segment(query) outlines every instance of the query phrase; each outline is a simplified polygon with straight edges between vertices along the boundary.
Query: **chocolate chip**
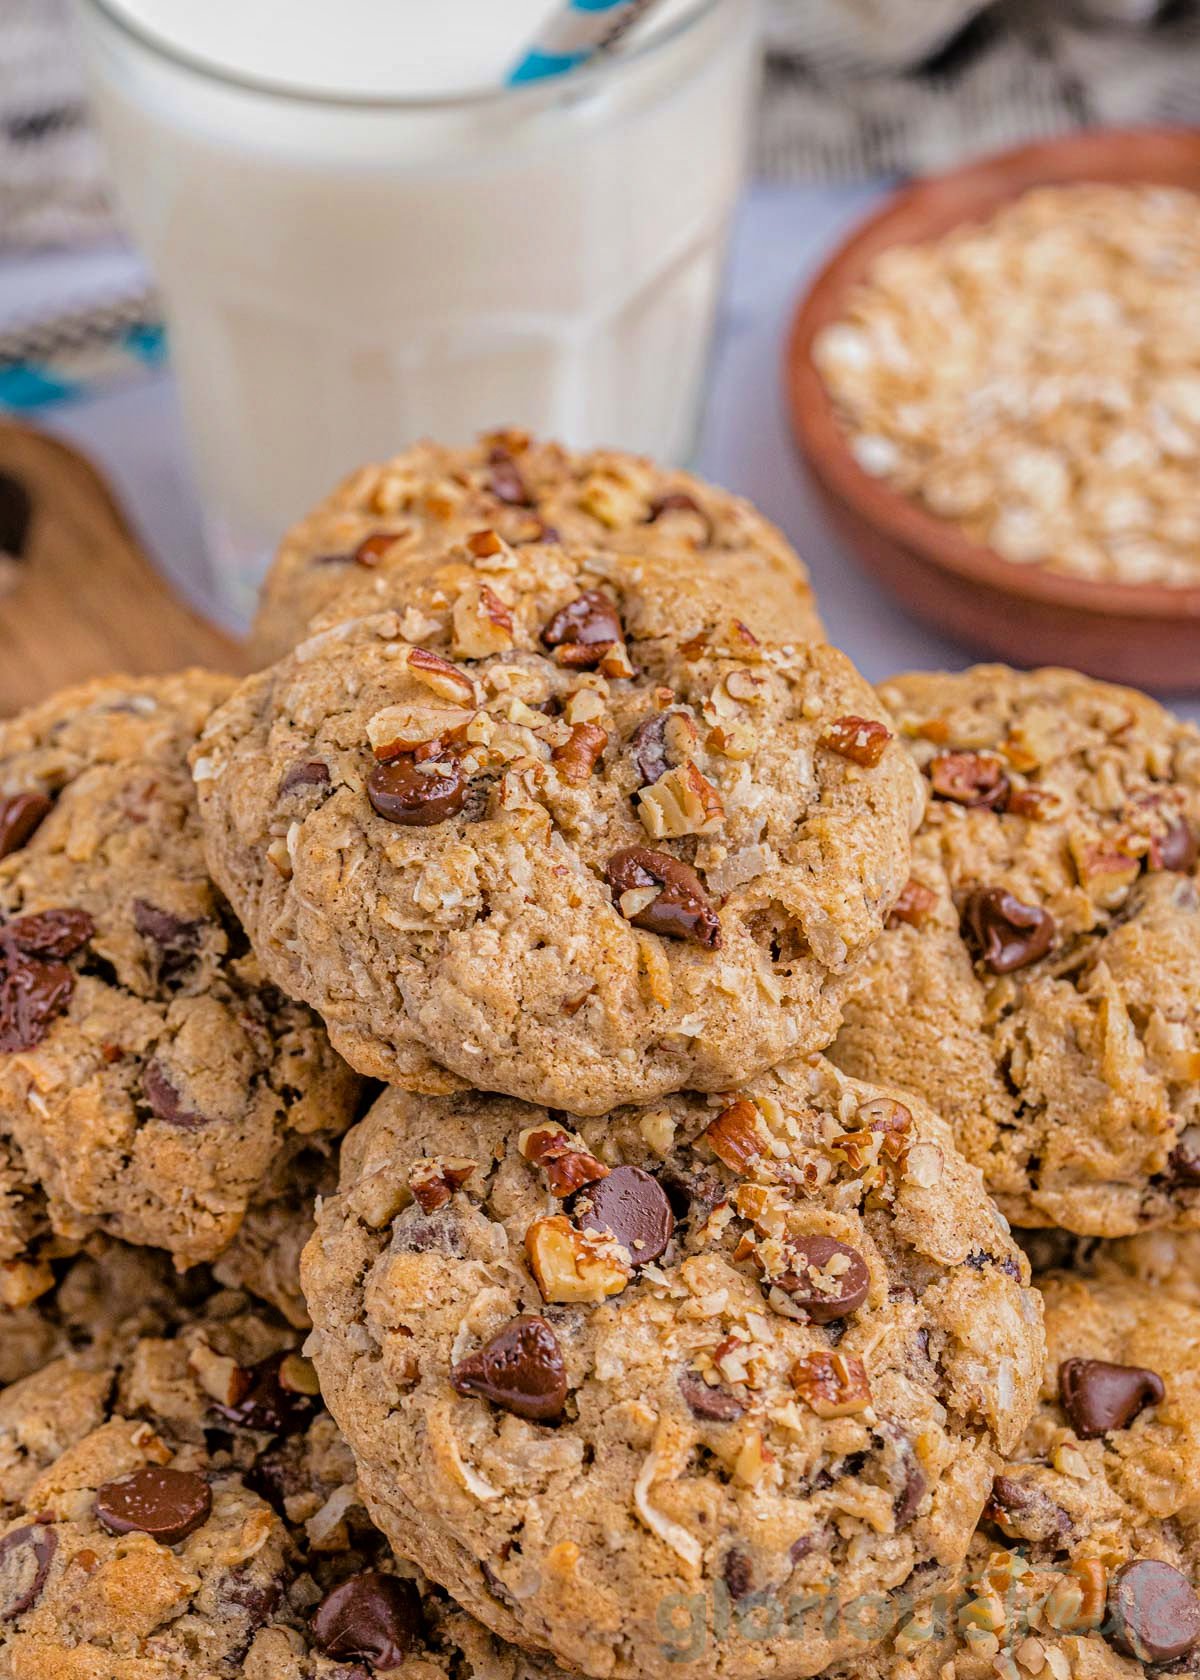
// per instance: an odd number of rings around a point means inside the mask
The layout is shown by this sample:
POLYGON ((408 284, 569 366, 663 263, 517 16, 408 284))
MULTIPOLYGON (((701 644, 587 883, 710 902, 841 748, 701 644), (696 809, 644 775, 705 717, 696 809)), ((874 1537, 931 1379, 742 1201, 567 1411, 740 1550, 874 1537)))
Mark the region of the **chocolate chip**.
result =
POLYGON ((881 1426, 884 1432, 883 1448, 885 1466, 891 1483, 896 1490, 893 1500, 893 1520, 897 1533, 910 1526, 915 1519, 927 1488, 927 1479, 918 1462, 912 1442, 904 1431, 886 1421, 881 1426))
POLYGON ((751 1561, 744 1552, 733 1548, 726 1553, 722 1565, 722 1574, 731 1599, 736 1602, 748 1596, 753 1590, 753 1573, 751 1561))
POLYGON ((511 453, 498 447, 491 450, 489 460, 488 488, 497 499, 509 506, 528 507, 535 505, 533 497, 511 453))
POLYGON ((76 909, 52 909, 43 912, 24 915, 0 927, 0 944, 29 957, 62 960, 76 953, 95 932, 95 925, 89 913, 76 909))
POLYGON ((610 649, 624 639, 623 627, 614 602, 599 590, 590 590, 581 594, 553 615, 541 631, 541 641, 549 648, 562 650, 561 662, 581 668, 598 665, 610 649))
POLYGON ((458 814, 464 806, 470 782, 457 760, 440 761, 444 767, 434 770, 418 767, 412 758, 407 756, 376 765, 368 777, 367 786, 368 797, 374 810, 387 821, 401 825, 422 827, 436 825, 458 814))
POLYGON ((146 1065, 142 1080, 142 1097, 153 1115, 164 1122, 182 1130, 196 1130, 210 1123, 207 1116, 185 1106, 178 1091, 156 1059, 146 1065))
POLYGON ((331 778, 328 766, 322 760, 301 760, 292 765, 281 780, 278 789, 278 796, 282 797, 300 787, 329 785, 331 778))
POLYGON ((629 918, 634 925, 660 935, 689 940, 708 949, 718 949, 721 943, 719 917, 696 872, 688 865, 668 854, 637 846, 629 846, 613 854, 606 866, 606 877, 619 908, 621 898, 627 891, 657 886, 662 889, 655 898, 629 918))
POLYGON ((1162 837, 1152 840, 1149 850, 1149 862, 1153 869, 1184 873, 1191 873, 1200 858, 1200 838, 1185 820, 1179 818, 1162 837))
POLYGON ((7 471, 0 473, 0 554, 16 559, 22 558, 26 550, 33 509, 32 498, 26 484, 7 471))
POLYGON ((993 755, 965 751, 940 753, 929 764, 928 773, 935 796, 967 807, 1000 810, 1008 803, 1010 784, 999 759, 993 755))
POLYGON ((824 1325, 846 1316, 861 1307, 869 1292, 870 1276, 861 1254, 854 1248, 825 1234, 791 1238, 786 1245, 788 1260, 787 1270, 771 1280, 805 1311, 812 1322, 824 1325))
POLYGON ((226 1420, 240 1427, 274 1435, 292 1435, 304 1429, 322 1407, 319 1395, 289 1387, 286 1381, 288 1363, 296 1356, 286 1350, 269 1356, 250 1367, 238 1371, 236 1398, 226 1404, 215 1404, 213 1409, 226 1420))
POLYGON ((654 523, 666 514, 672 512, 693 512, 702 515, 702 510, 693 497, 685 492, 673 491, 664 494, 651 503, 646 523, 654 523))
POLYGON ((708 1384, 697 1371, 689 1368, 681 1372, 678 1381, 680 1391, 689 1409, 696 1418, 706 1421, 731 1422, 740 1418, 745 1410, 745 1402, 725 1386, 708 1384))
POLYGON ((1044 956, 1052 946, 1056 930, 1053 915, 1039 907, 1026 904, 1003 887, 977 888, 966 901, 962 922, 962 934, 977 956, 992 973, 1005 974, 1029 965, 1044 956))
POLYGON ((451 1368, 451 1382, 459 1395, 480 1397, 519 1417, 546 1422, 561 1417, 567 1397, 567 1379, 561 1349, 553 1329, 544 1318, 534 1315, 520 1315, 505 1326, 484 1346, 451 1368))
POLYGON ((199 1474, 160 1466, 147 1466, 129 1475, 101 1486, 97 1491, 94 1509, 100 1525, 113 1535, 141 1532, 168 1546, 177 1544, 205 1523, 212 1510, 212 1493, 208 1484, 199 1474))
POLYGON ((52 809, 52 801, 45 795, 36 791, 12 794, 0 800, 0 858, 6 857, 26 844, 52 809))
POLYGON ((423 1636, 423 1622, 419 1593, 413 1582, 377 1571, 365 1571, 337 1585, 318 1605, 311 1618, 312 1635, 321 1652, 332 1659, 365 1660, 377 1668, 390 1669, 400 1666, 423 1636))
POLYGON ((28 1051, 41 1043, 53 1022, 67 1006, 74 991, 74 976, 62 959, 75 953, 94 932, 94 922, 85 912, 65 909, 47 911, 18 918, 0 927, 0 1052, 28 1051))
POLYGON ((986 1515, 1012 1537, 1020 1537, 1033 1542, 1056 1542, 1072 1531, 1070 1515, 1043 1490, 1010 1476, 997 1475, 994 1481, 986 1515))
POLYGON ((1184 1575, 1166 1563, 1142 1558, 1121 1566, 1109 1582, 1108 1607, 1113 1628, 1108 1637, 1118 1651, 1141 1662, 1157 1664, 1175 1661, 1189 1653, 1200 1641, 1200 1599, 1184 1575))
POLYGON ((1183 1186, 1200 1184, 1200 1128, 1188 1127, 1181 1135, 1175 1149, 1170 1156, 1170 1164, 1175 1182, 1183 1186))
POLYGON ((1161 1402, 1165 1394, 1164 1382, 1156 1373, 1147 1369, 1090 1359, 1074 1358, 1059 1364, 1059 1398, 1072 1426, 1080 1439, 1097 1439, 1112 1431, 1126 1428, 1146 1407, 1161 1402))
POLYGON ((164 947, 193 950, 199 945, 202 921, 185 919, 141 899, 133 901, 134 926, 139 934, 164 947))
POLYGON ((465 1258, 466 1246, 461 1225, 457 1216, 451 1209, 442 1209, 426 1214, 415 1200, 393 1221, 391 1246, 394 1251, 413 1253, 441 1253, 457 1258, 465 1258))
POLYGON ((602 1179, 588 1187, 576 1200, 573 1212, 581 1228, 603 1233, 607 1231, 628 1251, 635 1269, 658 1259, 666 1248, 674 1229, 675 1221, 668 1197, 652 1175, 637 1166, 616 1166, 602 1179))
POLYGON ((242 1612, 251 1629, 256 1631, 273 1618, 283 1598, 283 1583, 276 1578, 261 1584, 247 1576, 244 1567, 227 1575, 220 1591, 221 1602, 242 1612))
POLYGON ((14 1619, 34 1607, 40 1598, 57 1548, 57 1534, 53 1528, 42 1523, 22 1525, 0 1538, 0 1622, 14 1619))
POLYGON ((724 1204, 728 1199, 726 1188, 714 1174, 704 1171, 690 1171, 668 1163, 660 1169, 659 1180, 669 1199, 677 1222, 693 1219, 702 1224, 715 1208, 724 1204))
POLYGON ((672 766, 667 752, 665 738, 668 713, 655 713, 641 722, 630 739, 630 752, 639 776, 641 786, 653 785, 672 766))

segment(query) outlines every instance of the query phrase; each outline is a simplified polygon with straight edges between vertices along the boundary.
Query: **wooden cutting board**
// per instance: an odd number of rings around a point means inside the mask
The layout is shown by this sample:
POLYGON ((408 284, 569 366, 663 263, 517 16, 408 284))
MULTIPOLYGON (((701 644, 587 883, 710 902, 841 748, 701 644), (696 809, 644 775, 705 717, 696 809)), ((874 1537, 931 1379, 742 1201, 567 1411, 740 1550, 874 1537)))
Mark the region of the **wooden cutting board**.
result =
POLYGON ((15 422, 0 422, 0 546, 20 549, 15 557, 0 559, 0 715, 9 715, 67 685, 106 673, 155 674, 194 664, 235 672, 246 667, 240 644, 182 603, 140 547, 112 491, 89 461, 65 443, 15 422))

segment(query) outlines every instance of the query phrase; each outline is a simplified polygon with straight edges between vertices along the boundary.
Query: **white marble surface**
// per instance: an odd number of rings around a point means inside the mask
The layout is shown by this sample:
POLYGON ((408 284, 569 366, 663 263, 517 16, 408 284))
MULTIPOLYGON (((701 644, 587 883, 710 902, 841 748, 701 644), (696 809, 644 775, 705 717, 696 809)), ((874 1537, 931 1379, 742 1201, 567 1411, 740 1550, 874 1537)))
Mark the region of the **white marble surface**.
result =
MULTIPOLYGON (((756 187, 748 193, 737 228, 710 395, 697 462, 699 471, 748 495, 781 525, 810 566, 830 635, 873 680, 909 667, 961 667, 972 654, 908 617, 859 572, 825 527, 802 473, 788 430, 782 392, 782 348, 794 299, 825 253, 885 189, 876 184, 850 188, 756 187)), ((75 442, 108 470, 152 553, 198 605, 210 602, 196 497, 191 485, 170 378, 165 373, 37 417, 75 442)), ((78 257, 0 262, 0 325, 37 307, 69 306, 99 278, 109 282, 137 275, 136 264, 121 251, 78 257)), ((1175 706, 1200 722, 1200 699, 1175 706)))

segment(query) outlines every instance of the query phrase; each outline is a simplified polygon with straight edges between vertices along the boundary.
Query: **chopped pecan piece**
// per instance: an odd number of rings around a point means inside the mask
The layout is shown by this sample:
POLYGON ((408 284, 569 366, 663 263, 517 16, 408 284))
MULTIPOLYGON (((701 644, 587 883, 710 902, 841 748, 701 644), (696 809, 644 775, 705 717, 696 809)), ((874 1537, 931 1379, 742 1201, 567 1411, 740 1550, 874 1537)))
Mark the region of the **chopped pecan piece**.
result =
POLYGON ((759 1125, 759 1112, 753 1101, 740 1097, 722 1111, 700 1135, 721 1162, 736 1173, 745 1174, 752 1170, 765 1153, 767 1141, 759 1125))
POLYGON ((1010 784, 1000 759, 993 754, 970 751, 943 752, 933 758, 928 767, 928 773, 934 794, 941 799, 965 806, 1002 810, 1006 808, 1010 793, 1010 784))
POLYGON ((552 750, 551 759, 563 780, 572 786, 584 786, 589 779, 607 744, 608 732, 591 722, 573 723, 568 741, 552 750))
POLYGON ((915 879, 910 879, 902 889, 887 918, 888 929, 894 929, 902 924, 918 928, 926 922, 936 906, 937 896, 932 890, 915 879))
POLYGON ((474 1159, 455 1157, 426 1157, 415 1162, 409 1176, 409 1187, 423 1212, 429 1214, 446 1205, 454 1193, 466 1183, 478 1164, 474 1159))
POLYGON ((817 1350, 798 1359, 791 1368, 790 1379, 798 1395, 820 1418, 829 1419, 853 1415, 864 1411, 873 1403, 865 1366, 858 1356, 833 1350, 817 1350))
POLYGON ((887 727, 878 720, 849 715, 832 721, 820 735, 819 744, 848 760, 864 768, 874 768, 879 764, 892 737, 887 727))
POLYGON ((617 1244, 610 1238, 598 1238, 581 1231, 564 1215, 554 1215, 534 1222, 526 1232, 526 1247, 531 1267, 544 1299, 549 1302, 572 1303, 596 1303, 623 1291, 630 1279, 630 1268, 620 1261, 617 1244))
POLYGON ((553 1195, 563 1199, 578 1190, 607 1176, 609 1169, 583 1147, 582 1143, 559 1125, 551 1124, 529 1128, 520 1135, 519 1148, 522 1156, 545 1172, 549 1189, 553 1195))

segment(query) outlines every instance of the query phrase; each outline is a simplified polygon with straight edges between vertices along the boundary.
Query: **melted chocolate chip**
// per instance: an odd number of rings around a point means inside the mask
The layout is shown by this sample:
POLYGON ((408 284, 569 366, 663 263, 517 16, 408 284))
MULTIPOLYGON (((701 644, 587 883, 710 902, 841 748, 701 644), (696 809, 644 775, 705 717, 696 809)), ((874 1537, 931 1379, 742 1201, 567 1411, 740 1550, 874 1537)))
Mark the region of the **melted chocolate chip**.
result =
POLYGON ((659 1179, 669 1199, 677 1222, 693 1219, 702 1224, 715 1208, 724 1204, 728 1198, 726 1188, 714 1174, 704 1171, 690 1171, 668 1163, 660 1169, 659 1179))
POLYGON ((142 1080, 142 1097, 153 1115, 164 1122, 182 1130, 197 1130, 210 1123, 206 1115, 185 1106, 179 1092, 156 1059, 146 1065, 142 1080))
POLYGON ((84 911, 62 909, 23 916, 0 927, 0 1052, 28 1051, 42 1042, 54 1020, 67 1007, 74 990, 74 976, 63 960, 78 950, 94 932, 94 922, 84 911))
POLYGON ((0 858, 6 857, 26 844, 52 809, 52 801, 40 792, 20 792, 0 799, 0 858))
POLYGON ((1176 1183, 1184 1186, 1200 1184, 1200 1128, 1190 1127, 1184 1131, 1170 1157, 1172 1175, 1176 1183))
POLYGON ((1057 927, 1050 913, 1039 907, 1026 904, 1009 891, 1000 887, 976 888, 965 904, 962 923, 963 935, 979 960, 993 973, 1004 974, 1020 969, 1040 959, 1051 949, 1057 927))
POLYGON ((1070 1516, 1042 1489, 1025 1483, 1013 1476, 996 1475, 986 1515, 1008 1534, 1034 1542, 1056 1542, 1072 1531, 1070 1516))
POLYGON ((327 786, 331 779, 329 767, 322 760, 301 760, 292 765, 281 780, 278 789, 278 796, 282 797, 300 787, 317 786, 327 786))
POLYGON ((160 983, 175 984, 191 967, 201 944, 204 925, 203 919, 188 919, 180 917, 145 900, 139 899, 133 902, 134 925, 138 933, 154 947, 154 974, 160 983))
POLYGON ((489 463, 488 488, 495 497, 506 505, 518 507, 531 507, 535 505, 535 501, 512 454, 507 450, 497 447, 490 450, 489 463))
POLYGON ((1075 1358, 1064 1362, 1059 1366, 1059 1387, 1061 1403, 1074 1430, 1081 1439, 1097 1439, 1112 1431, 1126 1428, 1146 1407, 1161 1402, 1165 1394, 1164 1382, 1154 1371, 1096 1360, 1075 1358))
POLYGON ((584 1229, 610 1233, 629 1253, 635 1269, 659 1258, 665 1250, 674 1230, 675 1220, 668 1197, 655 1178, 641 1168, 617 1165, 602 1179, 590 1185, 575 1202, 574 1211, 577 1223, 584 1229))
POLYGON ((740 1418, 745 1410, 745 1402, 729 1389, 720 1385, 710 1386, 697 1371, 689 1368, 680 1373, 678 1381, 680 1391, 690 1411, 698 1419, 715 1422, 732 1422, 740 1418))
POLYGON ((1112 1629, 1108 1637, 1118 1651, 1141 1662, 1156 1664, 1173 1662, 1188 1654, 1200 1641, 1200 1600, 1185 1576, 1165 1562, 1141 1559, 1125 1564, 1115 1572, 1109 1583, 1108 1604, 1112 1629))
POLYGON ((426 1214, 415 1200, 399 1214, 393 1224, 391 1246, 394 1251, 413 1253, 441 1253, 458 1258, 465 1258, 466 1246, 460 1221, 452 1209, 444 1208, 426 1214))
POLYGON ((607 651, 624 639, 624 630, 616 606, 610 598, 598 590, 590 590, 581 594, 553 615, 541 631, 541 640, 548 648, 564 650, 563 662, 582 668, 598 665, 607 651))
POLYGON ((214 1404, 214 1410, 229 1422, 242 1428, 275 1435, 292 1435, 304 1429, 321 1408, 320 1396, 288 1386, 286 1379, 287 1363, 296 1356, 284 1351, 271 1355, 239 1373, 238 1394, 229 1404, 214 1404))
POLYGON ((731 1599, 736 1602, 748 1596, 753 1590, 753 1571, 750 1559, 744 1552, 734 1548, 726 1552, 722 1565, 723 1578, 731 1599))
POLYGON ((445 767, 434 770, 418 767, 412 758, 407 756, 376 765, 367 779, 367 795, 374 810, 387 821, 406 826, 434 826, 460 813, 467 799, 469 780, 457 760, 443 761, 445 767))
POLYGON ((1178 819, 1163 836, 1152 841, 1149 852, 1150 865, 1154 869, 1190 874, 1200 859, 1200 838, 1185 819, 1178 819))
POLYGON ((57 1535, 55 1530, 47 1525, 35 1523, 17 1528, 0 1538, 0 1622, 12 1620, 33 1608, 40 1598, 57 1548, 57 1535))
POLYGON ((200 1475, 167 1467, 147 1466, 129 1475, 101 1486, 97 1491, 94 1509, 100 1525, 113 1535, 141 1532, 168 1546, 177 1544, 204 1524, 212 1511, 212 1494, 209 1485, 200 1475))
POLYGON ((318 1605, 311 1618, 312 1635, 321 1652, 332 1659, 365 1660, 378 1669, 399 1667, 423 1636, 423 1623, 419 1594, 413 1582, 377 1571, 365 1571, 337 1585, 318 1605))
POLYGON ((557 1337, 547 1320, 535 1315, 521 1315, 506 1325, 486 1345, 451 1368, 451 1382, 459 1395, 480 1397, 515 1415, 535 1421, 549 1421, 561 1417, 568 1393, 565 1366, 557 1337))
POLYGON ((629 846, 612 855, 606 866, 606 877, 619 908, 622 895, 632 890, 657 886, 661 888, 656 897, 629 918, 634 925, 660 935, 688 940, 709 949, 718 949, 721 943, 719 916, 694 869, 668 854, 637 846, 629 846))
POLYGON ((784 1273, 772 1279, 815 1323, 825 1325, 856 1311, 866 1300, 870 1284, 870 1275, 861 1254, 854 1248, 825 1234, 791 1238, 787 1243, 788 1267, 784 1273))

